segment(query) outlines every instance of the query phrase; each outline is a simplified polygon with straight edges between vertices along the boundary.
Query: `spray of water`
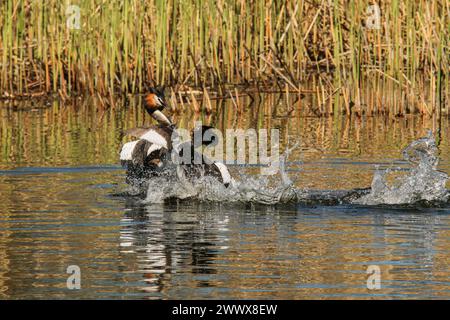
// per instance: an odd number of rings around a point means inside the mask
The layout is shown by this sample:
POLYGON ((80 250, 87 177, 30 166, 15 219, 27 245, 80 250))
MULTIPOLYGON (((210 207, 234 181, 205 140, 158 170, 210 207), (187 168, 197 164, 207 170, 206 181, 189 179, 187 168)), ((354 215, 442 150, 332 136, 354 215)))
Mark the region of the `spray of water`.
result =
POLYGON ((193 198, 200 201, 257 203, 264 204, 273 204, 292 201, 296 198, 296 191, 291 180, 290 180, 285 171, 285 163, 292 148, 284 153, 280 158, 279 169, 280 167, 280 176, 253 176, 241 174, 239 180, 233 180, 228 188, 214 178, 206 176, 200 177, 194 180, 189 180, 179 179, 180 175, 177 175, 177 167, 170 170, 164 176, 152 178, 148 183, 148 188, 145 201, 147 203, 160 203, 172 198, 181 199, 193 198))
POLYGON ((378 205, 382 204, 395 205, 412 204, 425 201, 431 205, 444 203, 450 200, 450 192, 446 189, 445 184, 449 177, 446 173, 437 170, 438 160, 438 149, 430 131, 426 137, 414 141, 402 151, 403 157, 412 167, 407 173, 388 184, 388 177, 399 170, 377 170, 374 175, 371 188, 342 191, 319 190, 315 191, 296 188, 287 173, 285 167, 289 154, 293 148, 289 149, 280 157, 279 169, 279 175, 271 176, 258 176, 235 172, 235 179, 227 189, 219 181, 210 177, 201 177, 194 181, 180 180, 176 167, 169 168, 165 174, 158 177, 154 177, 140 185, 146 188, 145 203, 161 203, 169 199, 192 199, 199 201, 254 203, 263 204, 298 203, 335 205, 340 204, 378 205))
POLYGON ((388 204, 411 204, 423 201, 440 203, 449 201, 449 192, 445 186, 449 176, 445 173, 437 170, 437 166, 439 162, 438 153, 438 149, 431 131, 429 131, 427 136, 414 141, 404 149, 402 153, 404 160, 411 164, 411 169, 406 174, 395 179, 393 183, 388 183, 388 178, 390 174, 397 171, 390 169, 382 171, 376 170, 371 186, 370 193, 354 201, 354 203, 367 205, 388 204))

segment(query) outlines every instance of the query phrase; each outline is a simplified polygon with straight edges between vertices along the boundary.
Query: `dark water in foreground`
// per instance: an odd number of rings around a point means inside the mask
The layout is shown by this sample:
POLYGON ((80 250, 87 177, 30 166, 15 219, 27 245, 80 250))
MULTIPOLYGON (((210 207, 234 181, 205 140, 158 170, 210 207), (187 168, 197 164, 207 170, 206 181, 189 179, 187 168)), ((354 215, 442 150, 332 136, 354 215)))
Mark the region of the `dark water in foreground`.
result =
MULTIPOLYGON (((124 172, 117 164, 117 151, 121 143, 119 130, 149 121, 133 108, 126 112, 91 112, 55 105, 39 110, 0 108, 1 135, 0 182, 0 299, 74 298, 201 299, 224 298, 253 299, 402 298, 450 298, 450 207, 432 208, 419 207, 338 205, 334 206, 291 204, 266 206, 253 204, 207 203, 188 201, 144 205, 135 199, 114 195, 124 189, 124 172), (81 270, 81 290, 69 290, 66 286, 68 265, 78 265, 81 270), (379 266, 381 273, 381 290, 368 290, 366 270, 370 264, 379 266)), ((243 115, 220 113, 209 120, 220 128, 265 126, 281 128, 284 141, 300 138, 301 146, 290 156, 289 173, 298 188, 346 190, 370 185, 375 165, 405 167, 399 153, 407 143, 425 134, 425 128, 438 129, 437 121, 414 118, 391 120, 372 118, 364 119, 273 117, 266 107, 261 107, 261 116, 249 111, 243 115)), ((441 123, 439 148, 441 153, 440 170, 450 173, 449 121, 445 119, 441 123)), ((179 123, 192 127, 190 115, 179 116, 179 123)), ((245 169, 233 167, 234 174, 245 169)))

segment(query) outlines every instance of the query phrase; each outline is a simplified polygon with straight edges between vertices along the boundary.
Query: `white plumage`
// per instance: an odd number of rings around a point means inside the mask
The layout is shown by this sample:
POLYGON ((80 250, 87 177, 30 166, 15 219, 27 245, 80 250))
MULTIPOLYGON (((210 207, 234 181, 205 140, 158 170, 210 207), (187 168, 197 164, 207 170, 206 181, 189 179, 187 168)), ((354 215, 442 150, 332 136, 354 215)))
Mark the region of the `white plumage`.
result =
POLYGON ((224 184, 228 184, 231 183, 231 179, 232 179, 227 167, 223 163, 219 162, 215 162, 214 164, 219 170, 221 174, 222 178, 224 184))
POLYGON ((123 161, 132 160, 132 154, 135 147, 138 142, 139 141, 133 141, 131 142, 125 143, 122 148, 120 154, 120 160, 125 160, 123 161))
POLYGON ((152 130, 149 130, 139 138, 144 139, 154 144, 161 146, 165 148, 168 148, 168 143, 166 139, 160 134, 154 130, 150 129, 152 130))

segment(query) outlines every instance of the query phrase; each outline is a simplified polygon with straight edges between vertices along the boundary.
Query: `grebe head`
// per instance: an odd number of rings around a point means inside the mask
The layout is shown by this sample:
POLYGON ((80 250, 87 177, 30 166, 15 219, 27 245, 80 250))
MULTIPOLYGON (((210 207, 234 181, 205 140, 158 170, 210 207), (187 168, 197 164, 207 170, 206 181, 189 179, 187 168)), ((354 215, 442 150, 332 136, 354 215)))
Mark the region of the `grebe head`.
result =
POLYGON ((150 88, 150 93, 145 96, 144 102, 144 106, 147 112, 156 120, 160 123, 169 126, 173 123, 161 112, 166 106, 164 95, 164 88, 162 87, 156 88, 150 88))
POLYGON ((202 145, 207 146, 216 146, 219 142, 219 136, 216 131, 216 128, 206 125, 202 125, 193 129, 191 139, 193 142, 194 147, 196 148, 202 145))
POLYGON ((166 106, 164 94, 164 88, 162 87, 157 87, 155 88, 150 88, 150 92, 146 95, 145 100, 145 106, 147 110, 157 110, 162 111, 166 106))

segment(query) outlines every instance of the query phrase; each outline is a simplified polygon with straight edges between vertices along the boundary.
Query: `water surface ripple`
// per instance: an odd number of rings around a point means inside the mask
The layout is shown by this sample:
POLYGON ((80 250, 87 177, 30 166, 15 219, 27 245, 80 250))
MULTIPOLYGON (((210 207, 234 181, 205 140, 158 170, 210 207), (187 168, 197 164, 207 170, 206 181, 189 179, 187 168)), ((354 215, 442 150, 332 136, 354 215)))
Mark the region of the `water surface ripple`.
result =
MULTIPOLYGON (((160 204, 142 203, 138 198, 120 196, 124 188, 124 171, 118 166, 117 151, 121 143, 120 130, 146 122, 136 110, 106 112, 103 117, 67 108, 63 113, 58 106, 33 112, 0 108, 1 127, 0 188, 0 299, 47 298, 76 299, 197 299, 231 298, 242 299, 312 299, 450 298, 450 204, 436 207, 388 205, 343 204, 327 205, 312 202, 265 205, 250 203, 222 203, 195 201, 172 201, 160 204), (78 265, 81 270, 81 290, 69 290, 66 286, 68 265, 78 265), (368 290, 366 270, 370 264, 379 266, 381 273, 381 290, 368 290)), ((326 119, 293 117, 287 126, 285 120, 263 117, 262 125, 282 128, 283 142, 301 140, 301 146, 290 156, 287 171, 299 190, 345 190, 370 187, 376 169, 395 168, 400 173, 410 170, 400 151, 411 142, 426 134, 426 128, 437 128, 435 122, 421 118, 407 118, 390 121, 376 118, 358 119, 326 119)), ((440 171, 450 173, 450 132, 447 119, 441 121, 439 140, 440 171)), ((252 127, 256 118, 250 112, 241 116, 221 114, 211 121, 224 127, 252 127)), ((191 120, 186 116, 176 122, 188 128, 191 120)), ((231 168, 251 175, 256 168, 231 168)))

